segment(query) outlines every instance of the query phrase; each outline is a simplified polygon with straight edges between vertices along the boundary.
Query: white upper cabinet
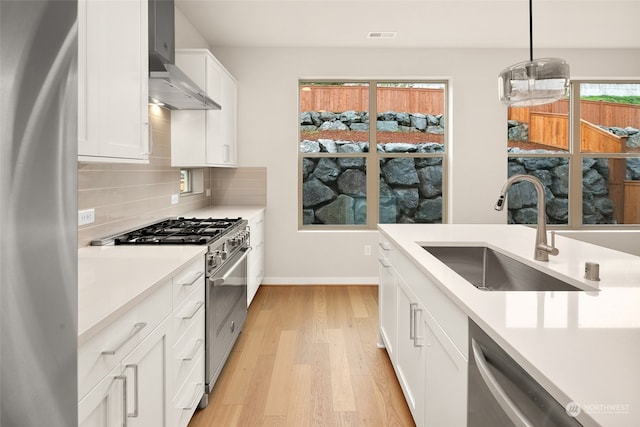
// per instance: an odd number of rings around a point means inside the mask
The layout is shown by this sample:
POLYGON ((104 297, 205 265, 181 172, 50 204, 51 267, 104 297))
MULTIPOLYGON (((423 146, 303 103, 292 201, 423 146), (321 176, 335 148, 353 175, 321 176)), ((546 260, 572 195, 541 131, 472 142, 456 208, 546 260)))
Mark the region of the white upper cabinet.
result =
POLYGON ((174 110, 171 114, 171 132, 172 166, 196 167, 213 166, 237 166, 237 83, 231 75, 208 50, 201 49, 176 50, 176 65, 196 83, 204 89, 209 97, 222 106, 222 110, 207 110, 203 111, 185 110, 174 110))
POLYGON ((146 0, 113 1, 79 0, 78 7, 78 152, 80 161, 121 162, 132 162, 147 163, 149 156, 148 103, 148 6, 146 0))

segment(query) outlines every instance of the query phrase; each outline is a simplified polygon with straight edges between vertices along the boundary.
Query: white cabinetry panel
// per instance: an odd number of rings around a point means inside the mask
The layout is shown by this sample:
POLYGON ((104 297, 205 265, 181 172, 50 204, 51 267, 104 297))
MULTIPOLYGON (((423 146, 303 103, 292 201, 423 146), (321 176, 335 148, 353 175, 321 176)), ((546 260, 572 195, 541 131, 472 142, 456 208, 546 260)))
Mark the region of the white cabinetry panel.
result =
POLYGON ((379 243, 379 300, 380 334, 388 352, 412 415, 417 426, 466 426, 468 328, 466 315, 381 232, 379 243))
POLYGON ((252 250, 248 255, 248 259, 247 307, 249 306, 261 283, 264 275, 264 210, 257 215, 248 219, 248 223, 250 230, 250 242, 252 250))
POLYGON ((79 35, 78 76, 78 153, 80 161, 121 162, 148 162, 149 152, 148 113, 148 2, 142 0, 112 1, 80 0, 78 6, 79 35))
POLYGON ((209 97, 221 105, 221 110, 192 111, 184 110, 172 112, 172 148, 172 166, 189 167, 220 166, 237 166, 237 83, 231 75, 207 49, 185 49, 176 51, 176 64, 193 80, 204 88, 209 97))

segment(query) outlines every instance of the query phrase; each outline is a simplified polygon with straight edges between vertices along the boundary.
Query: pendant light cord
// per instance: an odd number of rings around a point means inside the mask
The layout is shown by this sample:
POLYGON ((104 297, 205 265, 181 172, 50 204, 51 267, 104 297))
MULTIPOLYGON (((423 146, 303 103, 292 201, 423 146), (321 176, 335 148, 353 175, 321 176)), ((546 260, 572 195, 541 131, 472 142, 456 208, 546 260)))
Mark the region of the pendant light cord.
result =
POLYGON ((533 27, 532 6, 532 0, 529 0, 529 25, 530 45, 530 60, 532 63, 533 59, 533 27))

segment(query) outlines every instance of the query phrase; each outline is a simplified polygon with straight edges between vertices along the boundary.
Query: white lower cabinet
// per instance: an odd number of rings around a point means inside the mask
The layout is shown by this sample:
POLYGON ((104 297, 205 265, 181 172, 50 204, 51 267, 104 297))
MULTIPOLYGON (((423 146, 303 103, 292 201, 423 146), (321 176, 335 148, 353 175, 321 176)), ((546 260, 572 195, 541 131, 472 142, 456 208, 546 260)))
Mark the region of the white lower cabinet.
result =
POLYGON ((404 281, 400 278, 397 282, 397 328, 398 332, 396 352, 396 371, 407 402, 417 426, 423 426, 425 417, 425 391, 427 384, 426 371, 427 347, 425 347, 425 335, 426 331, 425 316, 425 309, 420 303, 404 281))
POLYGON ((247 307, 249 306, 259 287, 264 276, 264 211, 261 211, 260 213, 248 219, 248 223, 250 230, 250 237, 251 251, 248 255, 247 288, 247 307))
POLYGON ((80 400, 78 405, 79 427, 120 427, 124 424, 126 416, 126 410, 124 402, 124 389, 126 385, 125 378, 121 375, 120 366, 117 366, 104 378, 97 384, 95 388, 80 400))
POLYGON ((432 426, 466 427, 467 397, 467 316, 421 271, 381 232, 379 244, 379 301, 380 335, 384 343, 417 427, 432 426))
POLYGON ((115 321, 79 346, 78 355, 79 427, 186 427, 204 392, 204 340, 205 336, 204 311, 204 257, 198 257, 179 270, 175 276, 161 284, 142 301, 118 317, 115 321))
POLYGON ((456 347, 436 322, 430 313, 426 311, 426 327, 425 344, 427 348, 426 355, 426 387, 424 399, 425 415, 424 426, 466 426, 467 400, 467 359, 456 347))
POLYGON ((396 335, 398 327, 396 319, 397 307, 397 283, 395 274, 386 253, 388 246, 381 244, 378 249, 379 273, 379 286, 378 290, 379 312, 379 332, 381 342, 378 344, 384 346, 392 363, 396 363, 396 346, 397 342, 396 335))
POLYGON ((105 426, 166 426, 167 414, 164 408, 164 403, 168 394, 168 384, 167 359, 170 349, 168 320, 165 320, 152 332, 79 402, 79 425, 83 427, 105 426))
POLYGON ((171 340, 170 336, 169 319, 167 319, 155 330, 122 361, 122 375, 126 376, 127 427, 167 426, 168 414, 165 408, 165 403, 169 390, 168 360, 171 350, 170 344, 171 340))

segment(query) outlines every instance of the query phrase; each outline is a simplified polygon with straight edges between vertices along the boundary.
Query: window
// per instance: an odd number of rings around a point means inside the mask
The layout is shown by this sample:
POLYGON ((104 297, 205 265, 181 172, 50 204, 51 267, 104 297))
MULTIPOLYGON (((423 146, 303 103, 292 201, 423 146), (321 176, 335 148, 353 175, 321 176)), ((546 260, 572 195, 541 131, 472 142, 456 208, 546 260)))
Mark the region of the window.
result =
POLYGON ((204 169, 180 169, 180 180, 179 184, 180 190, 180 194, 184 196, 201 194, 204 193, 204 169))
POLYGON ((189 169, 181 169, 180 172, 180 193, 182 194, 191 193, 192 191, 192 171, 189 169))
POLYGON ((444 200, 446 128, 445 117, 446 83, 439 81, 299 81, 300 107, 299 122, 299 227, 310 229, 324 229, 328 228, 371 229, 378 223, 441 223, 445 220, 444 200))
MULTIPOLYGON (((527 108, 510 108, 508 122, 508 176, 524 173, 538 177, 545 187, 546 203, 545 207, 548 223, 572 227, 640 224, 640 82, 572 81, 570 98, 550 104, 527 108)), ((512 186, 508 195, 509 223, 535 224, 537 199, 532 185, 523 181, 512 186)))

